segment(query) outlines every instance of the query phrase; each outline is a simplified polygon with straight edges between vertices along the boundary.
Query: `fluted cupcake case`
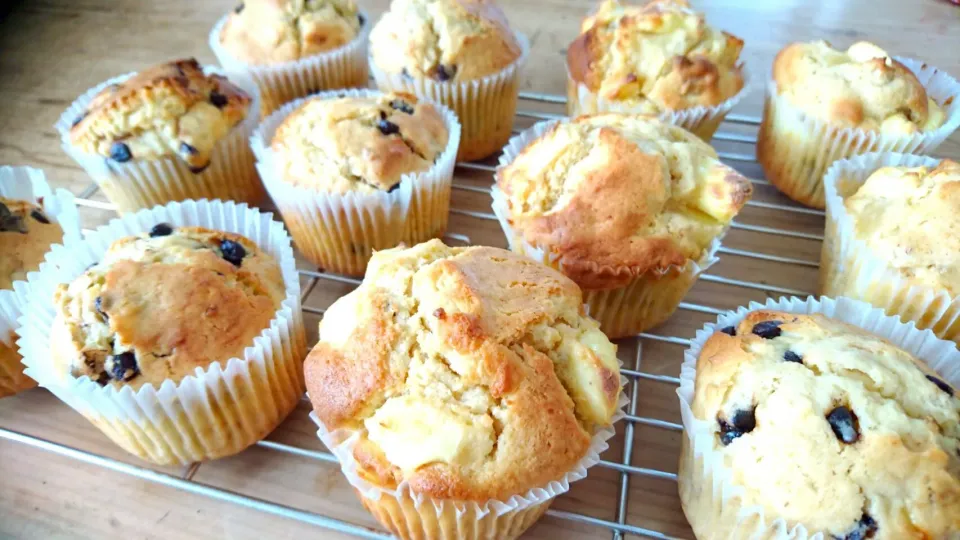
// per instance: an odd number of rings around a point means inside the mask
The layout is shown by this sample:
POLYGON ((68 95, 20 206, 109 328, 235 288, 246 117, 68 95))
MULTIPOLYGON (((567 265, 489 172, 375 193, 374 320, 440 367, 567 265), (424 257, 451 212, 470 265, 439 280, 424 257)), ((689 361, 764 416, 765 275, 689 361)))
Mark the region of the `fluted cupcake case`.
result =
MULTIPOLYGON (((212 153, 210 165, 202 172, 194 173, 184 161, 173 155, 153 160, 132 160, 120 163, 101 155, 87 153, 73 146, 70 140, 70 130, 75 120, 83 114, 91 100, 103 89, 112 84, 118 84, 136 74, 135 72, 113 78, 85 92, 62 114, 55 126, 60 135, 62 148, 72 158, 93 178, 107 197, 121 213, 129 212, 177 201, 207 199, 232 200, 256 205, 262 201, 265 192, 255 170, 254 159, 248 143, 249 137, 260 120, 260 99, 257 85, 241 74, 228 75, 229 80, 250 95, 252 99, 247 116, 216 144, 212 153)), ((205 67, 203 72, 225 75, 220 69, 205 67)))
POLYGON ((430 169, 424 172, 403 174, 398 189, 391 192, 334 194, 295 185, 283 179, 278 157, 271 148, 271 141, 277 129, 286 117, 309 100, 342 97, 378 97, 381 93, 373 90, 341 90, 321 93, 286 104, 264 121, 251 138, 250 144, 257 159, 257 167, 266 187, 277 206, 298 248, 310 262, 328 271, 362 277, 373 251, 395 247, 401 243, 414 244, 442 236, 447 228, 452 180, 461 131, 457 117, 443 105, 434 104, 444 121, 448 134, 447 145, 430 169))
MULTIPOLYGON (((603 290, 584 290, 584 301, 589 308, 589 315, 600 323, 602 331, 612 338, 626 337, 642 332, 667 320, 678 307, 681 301, 702 273, 719 260, 717 254, 721 244, 722 235, 712 241, 697 260, 689 260, 683 265, 673 265, 665 269, 638 273, 627 267, 615 268, 597 266, 596 271, 616 276, 629 276, 626 285, 603 290)), ((563 272, 563 265, 559 254, 551 252, 549 247, 532 245, 524 240, 521 234, 512 228, 506 197, 496 185, 492 189, 492 208, 508 241, 511 251, 523 254, 537 261, 563 272)), ((507 166, 521 153, 524 148, 556 125, 557 121, 541 122, 513 137, 504 149, 499 161, 498 171, 507 166)))
MULTIPOLYGON (((80 222, 73 195, 62 189, 53 191, 46 181, 43 171, 28 167, 18 167, 2 166, 0 170, 0 197, 23 200, 39 203, 45 215, 62 228, 65 242, 78 241, 81 237, 80 222)), ((36 382, 25 374, 16 342, 17 337, 15 332, 19 325, 17 321, 22 312, 23 307, 30 298, 26 281, 15 281, 12 289, 0 289, 0 398, 5 397, 36 386, 36 382)))
POLYGON ((940 161, 931 157, 893 153, 869 153, 835 162, 828 171, 824 180, 827 207, 825 233, 820 266, 820 293, 830 296, 845 296, 865 301, 884 310, 887 314, 899 316, 906 321, 914 321, 919 328, 932 330, 938 337, 960 343, 960 298, 945 291, 912 284, 910 280, 874 253, 863 240, 856 238, 855 225, 844 204, 844 199, 856 192, 871 174, 881 167, 893 166, 914 167, 923 166, 934 168, 940 161))
POLYGON ((460 82, 442 82, 424 78, 416 78, 400 73, 389 73, 379 68, 371 57, 369 64, 377 86, 382 91, 406 92, 436 103, 442 103, 454 111, 463 127, 462 139, 457 160, 468 161, 480 159, 495 153, 510 139, 513 122, 516 112, 522 70, 528 59, 530 50, 529 42, 525 35, 517 32, 516 37, 521 49, 521 54, 513 63, 496 73, 478 79, 460 82))
POLYGON ((762 508, 743 506, 740 499, 743 488, 738 485, 725 465, 721 454, 714 451, 717 425, 716 419, 699 420, 692 411, 698 357, 706 340, 719 329, 739 323, 749 312, 761 309, 801 314, 820 314, 856 326, 883 338, 910 353, 930 367, 954 387, 960 386, 960 353, 953 342, 941 340, 928 330, 918 330, 912 322, 904 323, 898 318, 885 315, 883 311, 863 302, 846 298, 801 298, 768 299, 764 304, 756 303, 719 315, 717 323, 709 323, 697 333, 684 357, 678 391, 684 433, 678 474, 680 498, 686 515, 696 533, 705 534, 722 526, 729 538, 761 538, 773 540, 816 540, 823 535, 810 533, 802 523, 787 523, 784 519, 767 516, 762 508))
POLYGON ((259 65, 249 64, 233 56, 227 48, 222 45, 220 35, 228 16, 222 17, 213 28, 209 36, 209 45, 220 64, 229 75, 240 73, 249 76, 259 88, 262 96, 262 116, 266 117, 286 103, 321 91, 345 88, 362 88, 367 86, 370 75, 367 60, 367 46, 371 25, 365 12, 359 14, 364 22, 353 40, 339 48, 299 59, 280 63, 259 65))
MULTIPOLYGON (((681 127, 696 135, 704 141, 709 142, 726 116, 751 90, 751 81, 750 74, 745 65, 741 63, 740 67, 743 79, 743 86, 738 93, 715 106, 698 106, 683 110, 663 111, 656 115, 661 121, 681 127)), ((608 100, 592 91, 584 84, 573 79, 567 67, 567 112, 570 117, 603 112, 644 113, 644 109, 616 100, 608 100)))
POLYGON ((855 128, 842 128, 809 115, 778 94, 775 81, 768 82, 765 105, 757 143, 757 157, 769 181, 788 197, 804 205, 821 209, 825 208, 824 175, 834 161, 870 152, 927 153, 935 149, 960 126, 960 83, 946 73, 917 60, 895 57, 914 74, 927 92, 944 110, 946 118, 943 125, 934 130, 899 136, 855 128))
POLYGON ((290 239, 282 225, 269 215, 235 202, 199 200, 173 203, 116 218, 81 240, 55 247, 38 273, 30 275, 30 300, 20 318, 19 341, 27 374, 98 427, 119 446, 145 460, 164 465, 187 463, 233 455, 266 436, 293 410, 304 391, 302 363, 307 351, 299 296, 300 290, 290 239), (244 235, 277 260, 285 284, 285 297, 269 324, 245 349, 242 356, 201 368, 178 383, 168 380, 158 386, 147 384, 135 391, 130 387, 101 386, 86 376, 76 378, 53 367, 50 351, 51 328, 55 315, 53 296, 59 284, 70 282, 99 260, 115 240, 144 232, 162 221, 177 226, 197 226, 244 235))

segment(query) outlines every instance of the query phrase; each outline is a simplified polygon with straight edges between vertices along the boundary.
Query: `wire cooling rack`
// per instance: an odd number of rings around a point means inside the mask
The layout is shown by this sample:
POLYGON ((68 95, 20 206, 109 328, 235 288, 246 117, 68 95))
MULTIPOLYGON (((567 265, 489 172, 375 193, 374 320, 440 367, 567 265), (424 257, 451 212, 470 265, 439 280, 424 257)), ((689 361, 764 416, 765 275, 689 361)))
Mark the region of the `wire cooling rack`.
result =
MULTIPOLYGON (((811 294, 815 288, 823 224, 823 211, 800 207, 781 196, 765 180, 753 156, 759 118, 730 114, 712 142, 722 159, 754 180, 755 193, 725 239, 718 264, 706 271, 670 321, 655 329, 618 342, 628 384, 625 390, 630 400, 626 418, 617 425, 617 435, 588 478, 574 484, 570 492, 559 498, 529 535, 536 538, 621 538, 627 536, 662 539, 693 538, 679 507, 676 491, 676 469, 682 427, 675 393, 682 353, 697 329, 723 311, 770 296, 811 294)), ((230 482, 229 474, 217 472, 223 460, 190 465, 178 473, 119 458, 111 451, 96 452, 0 426, 0 437, 131 476, 233 504, 316 526, 318 538, 327 530, 365 538, 390 538, 365 512, 346 487, 331 495, 308 492, 299 499, 283 494, 290 486, 272 485, 270 489, 230 482), (340 505, 316 507, 315 502, 337 497, 340 505)), ((458 163, 452 199, 450 225, 445 241, 453 245, 482 244, 506 246, 491 209, 489 196, 496 158, 482 162, 458 163)), ((285 460, 306 460, 308 466, 326 468, 331 476, 339 474, 336 460, 312 434, 312 424, 305 418, 310 406, 305 400, 288 421, 266 440, 234 459, 252 451, 270 452, 271 463, 280 468, 285 460)), ((311 347, 316 338, 316 324, 327 305, 359 283, 358 279, 314 270, 300 260, 303 308, 311 347)), ((518 131, 540 120, 561 117, 564 97, 523 92, 515 126, 518 131)), ((94 183, 77 195, 82 215, 97 224, 116 214, 94 183)))

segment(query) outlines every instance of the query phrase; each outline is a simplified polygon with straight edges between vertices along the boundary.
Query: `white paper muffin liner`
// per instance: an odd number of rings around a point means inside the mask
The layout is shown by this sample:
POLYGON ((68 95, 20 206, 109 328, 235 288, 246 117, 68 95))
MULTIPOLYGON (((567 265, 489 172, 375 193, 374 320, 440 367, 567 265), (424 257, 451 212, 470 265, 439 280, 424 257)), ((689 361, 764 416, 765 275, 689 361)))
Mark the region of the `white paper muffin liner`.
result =
POLYGON ((825 205, 823 177, 830 165, 836 160, 869 152, 926 153, 933 151, 953 132, 960 126, 960 83, 945 72, 917 60, 894 57, 916 75, 927 92, 944 110, 946 120, 939 128, 910 135, 894 135, 854 128, 840 128, 807 114, 778 94, 775 81, 768 82, 765 107, 757 143, 757 157, 769 181, 790 198, 807 206, 823 209, 825 205))
MULTIPOLYGON (((78 241, 81 237, 80 222, 73 195, 62 189, 53 191, 46 181, 43 171, 28 167, 18 167, 2 166, 0 170, 0 196, 11 199, 25 200, 36 203, 41 201, 44 214, 63 229, 63 242, 78 241)), ((0 397, 11 395, 21 389, 34 385, 30 379, 24 376, 16 341, 15 329, 19 326, 17 320, 29 298, 27 281, 13 281, 13 289, 0 289, 0 397)))
POLYGON ((717 330, 738 323, 750 312, 762 309, 802 314, 820 314, 856 326, 883 338, 910 353, 934 370, 954 387, 960 386, 960 353, 953 342, 941 340, 928 330, 918 330, 912 322, 904 323, 898 318, 885 315, 883 311, 863 302, 846 298, 785 298, 769 299, 764 303, 751 302, 748 306, 719 315, 717 323, 709 323, 698 332, 684 355, 678 391, 684 434, 684 454, 681 458, 691 474, 686 476, 681 465, 681 494, 687 481, 702 489, 703 499, 697 507, 685 511, 705 514, 703 526, 713 531, 723 527, 723 534, 730 538, 761 538, 773 540, 824 540, 822 533, 810 534, 802 523, 790 524, 782 518, 766 515, 762 506, 740 506, 743 488, 735 483, 730 470, 725 467, 722 454, 714 450, 716 419, 702 420, 695 417, 692 408, 698 358, 705 342, 717 330), (734 524, 710 522, 724 512, 728 505, 736 510, 737 520, 734 524))
MULTIPOLYGON (((738 93, 715 106, 698 106, 687 109, 661 112, 656 115, 661 121, 682 127, 696 135, 706 142, 710 141, 726 116, 751 90, 752 79, 746 65, 741 62, 740 67, 743 80, 743 86, 738 93)), ((573 80, 567 65, 567 112, 570 117, 603 112, 643 113, 643 108, 625 103, 620 100, 608 100, 591 91, 585 84, 573 80)))
POLYGON ((516 38, 521 48, 521 54, 513 63, 496 73, 478 79, 460 82, 441 82, 430 79, 410 77, 401 73, 390 73, 378 68, 371 55, 369 64, 378 88, 383 91, 400 91, 413 94, 436 103, 442 103, 455 112, 463 127, 462 141, 457 160, 470 161, 481 159, 495 153, 509 140, 516 111, 522 70, 529 57, 530 45, 526 35, 516 32, 516 38))
POLYGON ((212 29, 208 39, 209 45, 220 64, 229 75, 244 73, 252 79, 260 89, 262 97, 262 115, 266 117, 287 102, 322 91, 367 86, 370 77, 367 61, 367 50, 368 38, 372 25, 368 15, 360 10, 364 22, 354 39, 339 48, 292 61, 261 65, 249 64, 235 57, 220 41, 220 35, 228 15, 221 18, 212 29))
POLYGON ((30 274, 30 300, 20 318, 19 341, 27 374, 101 429, 118 445, 143 459, 159 464, 182 464, 235 454, 269 434, 296 405, 304 391, 302 367, 306 346, 299 296, 300 288, 289 236, 272 216, 233 202, 200 200, 173 203, 116 218, 81 240, 55 247, 38 273, 30 274), (269 324, 244 351, 242 356, 201 368, 178 383, 166 379, 159 387, 148 383, 135 391, 130 387, 100 386, 86 376, 78 378, 56 369, 51 356, 51 329, 55 316, 53 296, 59 284, 71 282, 100 259, 115 240, 147 231, 155 224, 164 222, 177 226, 197 226, 244 235, 277 260, 284 280, 285 297, 269 324))
MULTIPOLYGON (((698 260, 691 260, 683 265, 672 265, 666 268, 633 276, 626 285, 610 289, 596 290, 584 290, 584 302, 588 305, 590 316, 599 321, 604 332, 612 338, 624 337, 636 334, 665 321, 677 308, 683 298, 701 274, 719 260, 717 255, 725 229, 704 251, 698 260)), ((504 194, 495 183, 491 191, 493 211, 507 239, 511 251, 522 254, 553 268, 564 271, 560 254, 554 253, 547 247, 529 244, 510 224, 508 203, 504 194)), ((558 124, 560 120, 551 120, 538 123, 512 138, 502 152, 496 174, 498 181, 501 170, 513 162, 523 149, 558 124)), ((624 268, 621 272, 628 273, 630 269, 624 268)), ((610 269, 617 272, 621 269, 610 269)))
POLYGON ((820 293, 830 296, 845 296, 865 301, 884 310, 889 315, 896 315, 916 323, 919 328, 932 330, 938 337, 960 343, 960 297, 951 295, 946 291, 915 284, 873 252, 862 239, 856 238, 855 225, 844 204, 844 198, 855 193, 871 174, 881 167, 936 167, 940 160, 924 156, 893 153, 869 153, 835 162, 828 171, 824 180, 827 208, 825 234, 820 269, 820 293))
MULTIPOLYGON (((88 90, 73 102, 61 116, 54 127, 60 135, 62 148, 72 158, 94 179, 110 201, 123 213, 176 201, 207 199, 232 200, 256 205, 262 201, 265 193, 254 166, 254 158, 248 143, 249 136, 260 120, 260 96, 256 84, 242 74, 231 74, 227 78, 252 97, 247 116, 214 146, 209 166, 201 173, 193 173, 184 161, 174 155, 152 160, 139 160, 135 158, 122 164, 102 155, 84 152, 70 142, 70 130, 74 121, 84 113, 91 100, 103 89, 112 84, 119 84, 137 73, 133 72, 111 79, 88 90)), ((227 75, 221 70, 207 66, 203 72, 210 74, 227 75)))
POLYGON ((443 119, 448 132, 447 145, 430 169, 424 172, 403 174, 398 188, 392 192, 336 194, 290 184, 282 176, 280 157, 271 149, 271 141, 279 125, 294 111, 310 100, 343 97, 377 97, 382 93, 372 90, 338 90, 319 94, 288 103, 272 114, 255 130, 249 142, 257 159, 257 169, 299 249, 308 260, 325 270, 356 276, 362 275, 373 251, 395 247, 401 243, 416 244, 443 235, 447 226, 451 188, 461 130, 457 117, 445 105, 433 103, 443 119))

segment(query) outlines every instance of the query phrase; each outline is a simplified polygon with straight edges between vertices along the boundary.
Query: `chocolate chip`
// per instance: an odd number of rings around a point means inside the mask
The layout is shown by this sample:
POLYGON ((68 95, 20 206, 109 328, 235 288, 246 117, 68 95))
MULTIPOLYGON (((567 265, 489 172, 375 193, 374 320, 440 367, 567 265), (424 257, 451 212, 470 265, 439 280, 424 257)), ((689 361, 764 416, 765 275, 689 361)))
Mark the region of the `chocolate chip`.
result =
POLYGON ((111 363, 109 373, 112 378, 119 381, 128 381, 140 374, 134 353, 130 351, 126 351, 119 354, 110 356, 108 359, 111 363))
POLYGON ((936 377, 930 375, 926 375, 927 379, 929 380, 942 390, 953 397, 954 391, 949 384, 942 380, 936 377))
POLYGON ((220 248, 223 259, 229 262, 235 266, 240 267, 242 263, 242 259, 246 256, 246 252, 242 245, 234 241, 227 239, 223 239, 220 243, 220 248))
POLYGON ((106 372, 101 372, 96 381, 97 384, 101 386, 106 386, 109 382, 110 378, 106 372))
POLYGON ((832 429, 836 437, 841 441, 847 444, 852 444, 858 441, 860 435, 858 421, 856 415, 851 410, 844 406, 839 406, 831 411, 826 418, 832 429))
POLYGON ((454 77, 456 73, 456 66, 445 66, 441 64, 436 67, 435 78, 442 82, 448 81, 454 77))
POLYGON ((132 154, 128 145, 121 142, 115 142, 111 145, 110 152, 110 158, 117 162, 121 163, 126 162, 132 159, 132 154))
POLYGON ((791 362, 802 363, 802 357, 798 354, 792 351, 788 350, 783 355, 784 360, 791 362))
POLYGON ((198 166, 189 166, 189 169, 191 173, 197 174, 201 173, 207 169, 210 165, 209 161, 208 163, 198 166))
POLYGON ((388 136, 392 134, 396 134, 400 132, 399 126, 389 121, 385 120, 381 120, 376 124, 381 133, 388 136))
POLYGON ((400 187, 400 182, 397 182, 397 183, 393 185, 388 189, 388 193, 391 193, 399 189, 400 187))
POLYGON ((730 444, 736 439, 744 434, 752 431, 756 427, 755 416, 755 408, 747 410, 740 410, 735 412, 732 421, 728 422, 718 417, 721 435, 720 434, 721 441, 725 446, 730 444))
POLYGON ((773 339, 779 337, 781 334, 780 326, 783 321, 764 321, 756 324, 752 329, 752 333, 764 339, 773 339))
POLYGON ((71 128, 72 128, 76 126, 86 117, 88 113, 85 111, 76 117, 71 124, 71 128))
POLYGON ((18 232, 25 235, 27 232, 26 224, 21 216, 12 213, 7 206, 0 202, 0 232, 18 232))
POLYGON ((30 214, 35 220, 41 223, 46 224, 50 224, 49 220, 41 211, 37 209, 33 209, 30 214))
POLYGON ((365 24, 366 20, 364 16, 363 15, 358 13, 357 17, 358 19, 359 24, 361 27, 365 24))
POLYGON ((870 516, 864 513, 853 530, 842 537, 838 536, 832 537, 838 540, 863 540, 869 538, 873 538, 878 529, 878 526, 875 520, 870 516))
POLYGON ((199 152, 195 147, 185 142, 181 142, 179 149, 180 153, 188 155, 195 155, 199 152))
POLYGON ((109 316, 103 311, 102 304, 102 297, 98 296, 95 300, 94 305, 96 311, 103 319, 105 321, 109 319, 109 316))
POLYGON ((228 101, 227 97, 220 93, 216 91, 211 91, 209 98, 211 104, 220 109, 227 105, 228 101))
POLYGON ((410 115, 414 114, 414 110, 413 106, 406 102, 402 100, 396 99, 398 100, 392 100, 389 104, 392 109, 397 110, 410 115))
POLYGON ((720 331, 731 336, 736 336, 736 328, 733 326, 729 326, 722 328, 720 331))
POLYGON ((234 13, 239 14, 242 12, 245 6, 243 3, 240 3, 239 5, 235 7, 234 12, 234 13))
POLYGON ((446 316, 445 310, 442 308, 437 308, 433 313, 433 315, 437 318, 441 320, 444 320, 446 316))
POLYGON ((158 223, 151 228, 148 235, 152 238, 157 237, 162 237, 167 236, 173 233, 173 227, 167 223, 158 223))

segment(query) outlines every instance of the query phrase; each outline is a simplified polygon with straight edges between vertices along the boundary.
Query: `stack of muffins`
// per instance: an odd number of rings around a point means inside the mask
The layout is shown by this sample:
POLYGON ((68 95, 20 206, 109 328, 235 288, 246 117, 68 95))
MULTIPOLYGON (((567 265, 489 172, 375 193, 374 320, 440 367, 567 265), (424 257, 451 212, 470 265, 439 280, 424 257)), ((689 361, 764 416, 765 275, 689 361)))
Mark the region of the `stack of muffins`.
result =
MULTIPOLYGON (((708 24, 685 0, 654 0, 641 6, 606 0, 586 19, 567 51, 568 119, 540 123, 510 139, 522 72, 531 47, 492 0, 397 0, 375 25, 353 0, 245 0, 216 24, 208 41, 223 69, 179 59, 112 79, 78 97, 56 125, 64 147, 124 215, 82 238, 71 196, 50 190, 38 170, 0 168, 0 398, 40 384, 83 415, 121 447, 154 464, 182 464, 234 455, 265 437, 289 414, 307 389, 321 437, 367 510, 401 538, 515 538, 532 525, 556 498, 600 460, 625 401, 614 338, 634 336, 668 320, 701 274, 718 260, 723 235, 753 194, 751 181, 721 162, 709 142, 725 116, 749 90, 749 76, 740 56, 744 41, 708 24), (501 150, 491 202, 510 248, 444 246, 455 162, 489 157, 501 150), (318 270, 364 278, 359 287, 330 306, 320 324, 320 340, 308 354, 292 245, 318 270), (271 201, 287 227, 255 208, 271 201), (379 90, 365 90, 371 72, 379 90)), ((823 41, 785 46, 773 63, 756 155, 771 183, 792 199, 827 212, 820 281, 824 299, 782 299, 724 314, 697 334, 684 358, 679 393, 685 434, 680 459, 679 498, 698 538, 954 538, 960 531, 960 350, 960 163, 911 154, 931 151, 960 125, 960 84, 942 72, 861 41, 840 52, 823 41)))

